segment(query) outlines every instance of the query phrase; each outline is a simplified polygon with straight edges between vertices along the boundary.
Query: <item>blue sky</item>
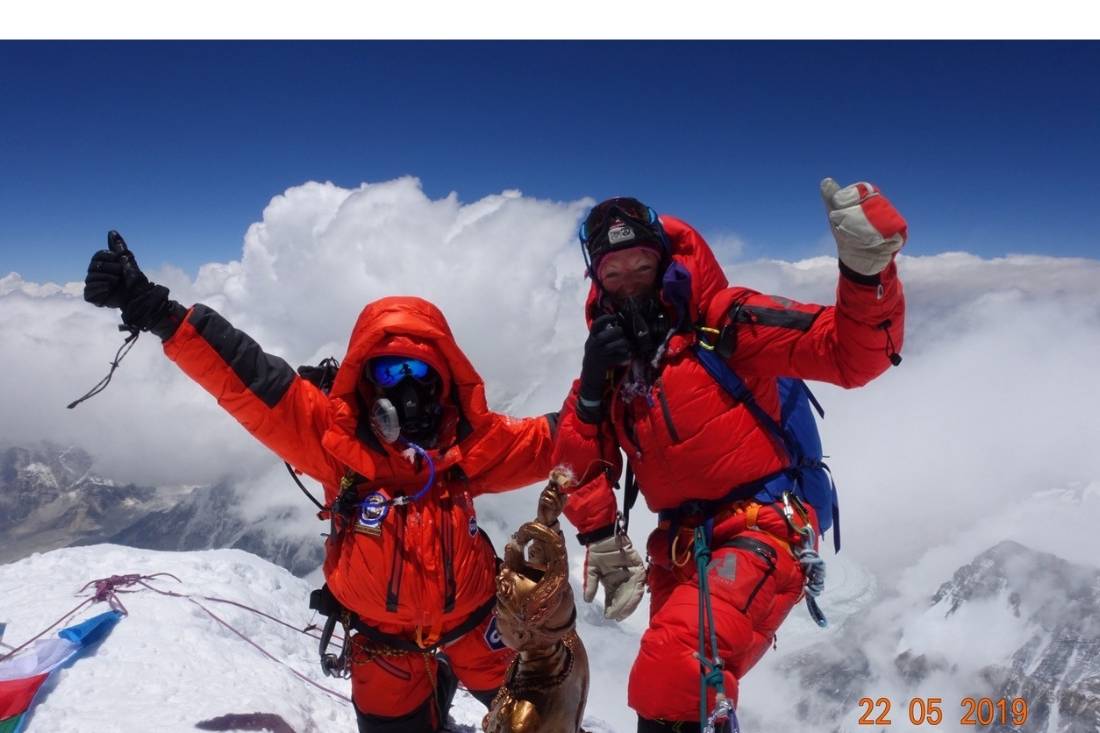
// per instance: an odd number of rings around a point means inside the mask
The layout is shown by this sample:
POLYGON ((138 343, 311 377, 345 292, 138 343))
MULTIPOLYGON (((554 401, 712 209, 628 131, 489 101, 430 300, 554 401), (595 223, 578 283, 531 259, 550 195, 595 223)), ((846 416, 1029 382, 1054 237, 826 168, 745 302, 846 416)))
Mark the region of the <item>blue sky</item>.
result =
POLYGON ((238 258, 243 234, 273 195, 308 180, 329 180, 347 187, 413 173, 433 198, 455 191, 466 203, 507 188, 555 201, 629 193, 688 220, 712 237, 735 234, 745 241, 744 256, 802 257, 823 252, 824 220, 815 187, 822 176, 878 182, 910 219, 912 255, 960 248, 989 257, 1014 252, 1095 257, 1100 222, 1100 43, 978 42, 0 42, 0 274, 15 270, 30 280, 77 280, 109 227, 121 230, 147 266, 171 262, 193 273, 200 263, 238 258))

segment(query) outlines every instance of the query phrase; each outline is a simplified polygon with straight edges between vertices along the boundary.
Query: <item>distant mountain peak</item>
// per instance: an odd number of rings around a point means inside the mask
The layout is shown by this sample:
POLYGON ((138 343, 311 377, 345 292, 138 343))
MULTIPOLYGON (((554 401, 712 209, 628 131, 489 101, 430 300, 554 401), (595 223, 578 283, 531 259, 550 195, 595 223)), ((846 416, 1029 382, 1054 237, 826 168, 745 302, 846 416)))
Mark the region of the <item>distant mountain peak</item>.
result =
POLYGON ((921 695, 931 679, 936 679, 940 694, 1013 700, 1022 697, 1030 707, 1028 723, 1019 727, 994 726, 984 729, 1001 733, 1095 733, 1100 730, 1100 571, 1007 539, 978 554, 938 588, 925 612, 906 612, 874 619, 866 614, 856 615, 829 639, 804 651, 784 664, 782 669, 800 682, 801 692, 795 708, 802 722, 822 730, 840 730, 836 727, 872 689, 895 689, 896 697, 921 695))

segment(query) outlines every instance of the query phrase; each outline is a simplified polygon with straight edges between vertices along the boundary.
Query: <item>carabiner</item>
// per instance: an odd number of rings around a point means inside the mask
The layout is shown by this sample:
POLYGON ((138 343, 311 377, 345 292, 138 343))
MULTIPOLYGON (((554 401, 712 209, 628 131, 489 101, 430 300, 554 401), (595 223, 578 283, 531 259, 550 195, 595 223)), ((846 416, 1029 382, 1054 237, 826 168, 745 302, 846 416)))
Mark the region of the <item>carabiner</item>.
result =
POLYGON ((339 615, 335 614, 329 616, 323 629, 320 641, 320 663, 325 676, 347 679, 352 674, 348 660, 348 653, 351 635, 348 624, 347 612, 339 615), (328 652, 328 648, 336 624, 339 619, 343 629, 343 638, 339 655, 328 652))

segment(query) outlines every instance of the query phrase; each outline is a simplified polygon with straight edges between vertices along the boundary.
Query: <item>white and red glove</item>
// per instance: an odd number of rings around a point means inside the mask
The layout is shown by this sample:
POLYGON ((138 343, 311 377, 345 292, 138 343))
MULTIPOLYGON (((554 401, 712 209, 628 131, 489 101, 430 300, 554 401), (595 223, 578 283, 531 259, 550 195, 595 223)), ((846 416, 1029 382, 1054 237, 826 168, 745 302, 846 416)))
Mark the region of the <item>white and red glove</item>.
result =
POLYGON ((862 275, 873 276, 882 272, 905 243, 907 236, 907 223, 890 202, 872 183, 860 182, 842 188, 832 178, 824 178, 819 187, 826 206, 832 232, 837 243, 839 259, 845 266, 862 275))
POLYGON ((585 566, 584 600, 590 603, 594 600, 598 585, 604 585, 605 617, 619 622, 629 616, 639 605, 645 590, 646 572, 645 563, 625 533, 616 532, 613 536, 588 544, 585 566))

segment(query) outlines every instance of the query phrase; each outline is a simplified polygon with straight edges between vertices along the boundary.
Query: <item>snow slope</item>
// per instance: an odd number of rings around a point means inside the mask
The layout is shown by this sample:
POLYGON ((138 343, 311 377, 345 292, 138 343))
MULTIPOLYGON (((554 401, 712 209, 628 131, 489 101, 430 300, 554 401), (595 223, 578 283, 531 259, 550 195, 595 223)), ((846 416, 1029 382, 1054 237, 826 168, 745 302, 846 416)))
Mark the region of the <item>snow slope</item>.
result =
MULTIPOLYGON (((307 684, 286 668, 270 660, 189 601, 143 590, 118 596, 130 612, 95 650, 57 673, 40 698, 26 729, 30 733, 134 733, 155 730, 159 733, 194 733, 197 723, 227 715, 262 713, 281 717, 295 733, 356 730, 351 704, 307 684)), ((266 561, 237 549, 182 553, 147 551, 111 545, 59 549, 0 567, 0 620, 9 622, 4 641, 15 646, 44 628, 81 601, 74 593, 88 581, 113 575, 170 572, 183 582, 163 578, 150 582, 167 591, 224 598, 246 604, 302 628, 313 620, 307 605, 311 584, 266 561)), ((230 605, 200 601, 205 606, 291 668, 340 694, 350 694, 348 681, 325 678, 319 670, 315 640, 230 605)), ((454 731, 478 731, 485 708, 460 690, 453 709, 454 731)), ((106 609, 98 603, 77 616, 78 620, 106 609)), ((589 729, 609 733, 609 729, 595 723, 589 729)))
MULTIPOLYGON (((128 733, 153 728, 164 733, 194 731, 196 723, 226 715, 264 713, 281 717, 297 733, 356 729, 351 705, 302 681, 288 669, 273 662, 187 600, 142 590, 118 596, 130 613, 95 651, 58 673, 31 718, 27 731, 128 733)), ((6 643, 16 645, 43 629, 88 596, 75 593, 89 581, 114 575, 172 573, 183 583, 166 578, 150 581, 155 587, 180 593, 222 598, 251 606, 300 628, 319 621, 308 609, 308 595, 314 584, 258 557, 239 550, 163 552, 108 545, 58 549, 0 566, 0 622, 7 622, 6 643)), ((627 677, 649 611, 644 605, 624 625, 604 621, 599 598, 594 605, 579 603, 579 629, 591 657, 591 688, 585 727, 594 733, 633 730, 636 718, 625 706, 627 677)), ((347 681, 327 679, 319 672, 315 640, 234 606, 201 600, 201 604, 293 669, 337 693, 350 694, 347 681)), ((830 566, 835 571, 825 606, 836 626, 874 596, 874 585, 868 574, 837 559, 830 566)), ((780 633, 780 654, 767 655, 760 665, 767 669, 795 650, 822 637, 800 606, 780 633)), ((460 690, 452 712, 455 731, 479 731, 484 707, 460 690)), ((574 557, 574 592, 580 598, 577 581, 583 556, 574 557)), ((106 608, 99 603, 75 616, 76 621, 106 608)))

